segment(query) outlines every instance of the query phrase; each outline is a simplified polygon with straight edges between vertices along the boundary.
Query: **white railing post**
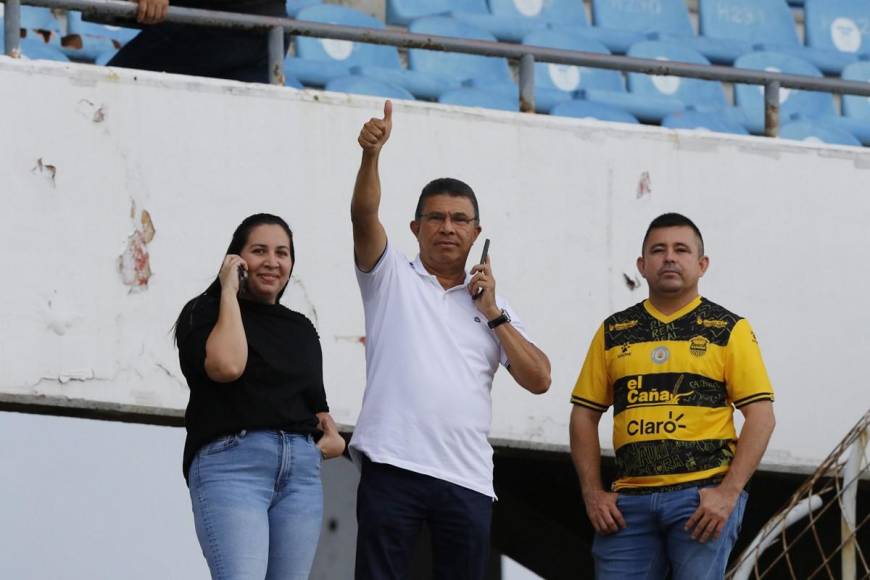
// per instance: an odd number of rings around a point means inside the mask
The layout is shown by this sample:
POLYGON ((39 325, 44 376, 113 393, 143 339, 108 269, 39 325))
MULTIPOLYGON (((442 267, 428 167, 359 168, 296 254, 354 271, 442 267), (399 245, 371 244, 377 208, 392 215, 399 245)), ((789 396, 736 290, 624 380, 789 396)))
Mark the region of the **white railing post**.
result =
POLYGON ((856 514, 857 492, 859 476, 865 465, 868 439, 868 431, 865 427, 851 447, 847 462, 843 471, 843 478, 844 488, 840 499, 841 517, 841 539, 842 543, 841 560, 842 580, 855 580, 857 576, 856 547, 856 514))

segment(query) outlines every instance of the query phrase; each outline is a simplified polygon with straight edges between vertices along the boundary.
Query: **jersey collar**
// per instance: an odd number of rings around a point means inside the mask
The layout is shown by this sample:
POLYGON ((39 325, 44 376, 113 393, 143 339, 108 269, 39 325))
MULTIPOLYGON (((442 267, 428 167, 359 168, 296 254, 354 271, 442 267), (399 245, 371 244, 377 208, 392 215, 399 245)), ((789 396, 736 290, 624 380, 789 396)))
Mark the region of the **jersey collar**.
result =
POLYGON ((644 300, 643 305, 647 312, 656 319, 664 324, 667 324, 684 316, 696 308, 701 304, 702 297, 699 295, 689 303, 677 311, 670 315, 665 315, 653 306, 649 299, 644 300))

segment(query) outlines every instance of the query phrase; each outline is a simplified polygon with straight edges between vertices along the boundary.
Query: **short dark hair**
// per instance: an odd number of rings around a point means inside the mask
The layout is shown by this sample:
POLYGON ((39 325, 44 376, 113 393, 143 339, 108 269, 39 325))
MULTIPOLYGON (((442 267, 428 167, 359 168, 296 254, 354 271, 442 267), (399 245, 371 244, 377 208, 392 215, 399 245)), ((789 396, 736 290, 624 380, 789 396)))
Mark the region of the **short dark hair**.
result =
POLYGON ((687 217, 681 214, 672 212, 660 215, 651 222, 643 238, 641 256, 643 254, 646 244, 651 232, 656 229, 672 227, 688 227, 692 229, 698 238, 699 244, 699 256, 704 256, 704 244, 703 237, 699 229, 694 222, 687 217))
POLYGON ((462 197, 470 200, 474 210, 474 219, 479 222, 480 216, 478 202, 475 194, 472 188, 464 182, 453 178, 438 178, 429 182, 423 189, 420 195, 415 212, 415 221, 421 218, 426 199, 439 195, 447 195, 453 197, 462 197))

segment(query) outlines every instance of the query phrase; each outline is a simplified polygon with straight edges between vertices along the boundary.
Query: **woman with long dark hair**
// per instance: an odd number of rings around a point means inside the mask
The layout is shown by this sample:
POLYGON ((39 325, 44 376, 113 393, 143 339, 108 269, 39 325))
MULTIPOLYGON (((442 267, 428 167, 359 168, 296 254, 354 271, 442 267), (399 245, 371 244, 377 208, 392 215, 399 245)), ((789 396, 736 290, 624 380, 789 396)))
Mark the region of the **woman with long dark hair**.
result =
POLYGON ((191 390, 185 417, 187 433, 183 466, 190 492, 197 536, 214 580, 232 579, 307 580, 322 526, 323 496, 320 474, 321 461, 340 455, 346 445, 328 411, 322 375, 322 354, 318 335, 308 318, 279 304, 296 260, 292 232, 284 220, 269 214, 256 214, 245 219, 236 229, 217 278, 204 293, 185 304, 174 327, 181 367, 191 390))

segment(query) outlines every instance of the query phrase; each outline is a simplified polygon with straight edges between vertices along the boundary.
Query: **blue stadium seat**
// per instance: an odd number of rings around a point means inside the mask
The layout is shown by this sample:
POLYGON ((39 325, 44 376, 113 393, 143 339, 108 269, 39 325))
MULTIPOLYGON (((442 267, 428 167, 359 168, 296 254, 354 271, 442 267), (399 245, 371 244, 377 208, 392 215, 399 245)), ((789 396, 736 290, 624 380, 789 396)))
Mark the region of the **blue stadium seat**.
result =
POLYGON ((26 38, 21 40, 20 45, 23 58, 30 60, 48 60, 62 62, 69 62, 69 58, 65 55, 56 47, 39 40, 26 38))
POLYGON ((749 133, 742 125, 735 122, 722 113, 710 112, 686 111, 669 115, 662 120, 661 126, 666 128, 683 129, 704 130, 719 133, 724 133, 742 135, 748 135, 749 133))
POLYGON ((123 45, 139 34, 140 30, 132 28, 127 28, 100 24, 84 20, 81 12, 75 11, 69 11, 67 14, 68 23, 67 34, 89 35, 115 40, 119 45, 123 45))
POLYGON ((683 0, 667 0, 625 2, 625 0, 591 0, 596 26, 633 32, 643 35, 645 39, 679 42, 701 53, 713 62, 731 64, 737 57, 751 49, 751 45, 742 41, 695 36, 691 23, 688 8, 683 0))
POLYGON ((819 142, 836 145, 861 146, 860 141, 847 131, 843 129, 833 126, 817 120, 799 120, 784 125, 781 129, 779 137, 786 139, 814 142, 819 142))
MULTIPOLYGON (((30 38, 22 38, 19 44, 23 58, 31 60, 50 60, 64 62, 69 60, 60 50, 56 43, 46 43, 41 36, 37 36, 30 38)), ((5 23, 4 18, 0 14, 0 53, 2 53, 2 48, 5 44, 5 23)))
POLYGON ((53 32, 59 35, 62 33, 60 21, 55 17, 49 8, 22 5, 20 16, 20 27, 29 30, 39 30, 53 32))
POLYGON ((286 9, 288 16, 295 18, 301 10, 310 6, 322 3, 322 0, 286 0, 286 9))
MULTIPOLYGON (((514 82, 506 59, 467 54, 440 52, 421 49, 409 49, 408 54, 408 61, 411 70, 442 78, 449 83, 466 87, 485 89, 490 92, 499 92, 516 99, 518 88, 514 82)), ((445 17, 429 17, 415 20, 409 28, 410 32, 429 35, 437 35, 480 40, 496 40, 492 35, 469 24, 445 17)))
POLYGON ((293 77, 285 75, 284 80, 285 80, 284 85, 286 87, 290 87, 296 89, 302 89, 304 88, 303 84, 293 77))
MULTIPOLYGON (((25 59, 36 60, 49 60, 63 62, 70 61, 59 49, 59 39, 51 43, 46 43, 41 36, 37 36, 21 39, 19 44, 22 55, 25 59)), ((0 14, 0 47, 4 46, 5 42, 5 23, 4 18, 0 14)))
MULTIPOLYGON (((623 77, 618 71, 539 62, 535 66, 535 92, 536 110, 540 112, 548 112, 558 103, 570 100, 578 96, 577 91, 591 89, 620 92, 625 92, 623 77)), ((601 42, 559 32, 543 30, 532 33, 523 39, 523 44, 535 46, 604 54, 611 54, 601 42)))
POLYGON ((138 35, 139 30, 114 26, 109 26, 83 20, 81 12, 70 10, 67 14, 67 36, 77 35, 81 42, 81 48, 64 47, 64 53, 75 59, 93 61, 109 52, 115 51, 138 35))
POLYGON ((454 14, 478 14, 485 15, 489 13, 486 0, 386 0, 386 20, 388 24, 407 27, 415 19, 431 16, 446 16, 454 14))
POLYGON ((845 66, 854 61, 854 56, 834 50, 804 47, 800 42, 791 10, 784 0, 699 0, 700 24, 701 34, 709 38, 736 40, 751 44, 753 50, 785 53, 806 60, 826 73, 839 74, 845 66))
MULTIPOLYGON (((597 41, 603 44, 612 52, 623 54, 634 44, 645 39, 644 34, 635 31, 615 28, 608 28, 601 25, 591 26, 583 10, 575 9, 570 18, 564 15, 551 21, 548 27, 554 31, 597 41)), ((581 7, 580 2, 576 2, 576 7, 581 7)))
POLYGON ((330 91, 382 97, 394 99, 414 100, 413 95, 403 88, 398 86, 361 76, 346 76, 330 80, 325 86, 325 90, 330 91))
MULTIPOLYGON (((842 117, 825 117, 825 121, 837 127, 848 131, 856 137, 865 145, 870 146, 870 98, 861 96, 849 95, 842 95, 842 117)), ((842 78, 846 80, 852 80, 870 83, 870 62, 863 61, 847 66, 844 70, 842 78)))
POLYGON ((805 37, 808 46, 819 49, 840 51, 847 54, 870 57, 870 3, 866 0, 808 0, 805 9, 805 37))
MULTIPOLYGON (((284 74, 296 78, 306 85, 323 87, 332 79, 352 75, 360 75, 403 87, 417 97, 433 99, 448 89, 460 86, 459 82, 450 78, 443 78, 402 68, 397 47, 391 46, 297 36, 296 41, 296 57, 286 58, 284 66, 284 74)), ((372 28, 384 28, 384 24, 371 16, 350 8, 329 4, 319 4, 301 10, 297 16, 298 20, 303 20, 372 28)))
MULTIPOLYGON (((670 76, 650 76, 638 73, 630 73, 628 77, 628 93, 592 90, 585 91, 585 98, 590 101, 612 105, 629 112, 641 120, 647 122, 660 122, 665 116, 691 108, 703 111, 724 111, 738 123, 744 120, 741 112, 727 106, 723 89, 719 83, 695 79, 670 76)), ((634 57, 667 61, 671 60, 699 64, 710 64, 703 56, 692 49, 673 42, 646 41, 634 45, 627 54, 634 57)))
POLYGON ((630 114, 618 108, 604 104, 578 100, 574 100, 558 104, 549 113, 554 116, 594 119, 605 121, 623 123, 638 124, 638 120, 630 114))
POLYGON ((537 30, 545 30, 552 22, 570 26, 588 26, 582 1, 573 0, 489 0, 489 14, 456 13, 452 15, 459 20, 469 23, 489 32, 501 41, 520 42, 527 35, 537 30))
MULTIPOLYGON (((323 86, 331 79, 351 74, 351 67, 362 65, 392 66, 400 67, 397 49, 393 47, 340 40, 326 39, 299 36, 295 38, 296 57, 285 59, 284 70, 285 75, 293 76, 306 85, 323 86)), ((331 4, 318 4, 302 9, 296 17, 300 20, 350 26, 373 28, 384 28, 383 23, 373 17, 353 9, 331 4)))
MULTIPOLYGON (((811 91, 780 89, 780 119, 784 123, 790 120, 796 120, 800 117, 807 118, 827 117, 834 114, 834 102, 832 94, 811 91)), ((768 52, 753 52, 739 58, 735 63, 736 68, 767 71, 818 77, 822 76, 821 72, 811 64, 791 55, 768 52)), ((748 122, 746 126, 752 133, 762 133, 764 128, 764 114, 763 87, 755 85, 736 84, 735 89, 735 104, 745 112, 748 122)))
POLYGON ((94 64, 100 66, 106 66, 109 62, 117 53, 119 49, 111 49, 101 53, 96 56, 94 60, 94 64))
POLYGON ((452 90, 445 93, 439 97, 438 102, 444 104, 484 108, 515 112, 519 110, 518 95, 512 97, 504 92, 498 91, 493 92, 484 89, 463 87, 458 89, 452 90))
MULTIPOLYGON (((638 73, 629 73, 628 78, 629 94, 612 103, 634 114, 644 120, 660 121, 663 117, 685 109, 701 112, 720 112, 734 123, 745 124, 746 118, 742 111, 729 106, 721 82, 671 76, 654 76, 638 73)), ((650 59, 706 65, 711 64, 705 57, 690 47, 674 42, 647 41, 635 45, 629 50, 628 56, 650 59)))

